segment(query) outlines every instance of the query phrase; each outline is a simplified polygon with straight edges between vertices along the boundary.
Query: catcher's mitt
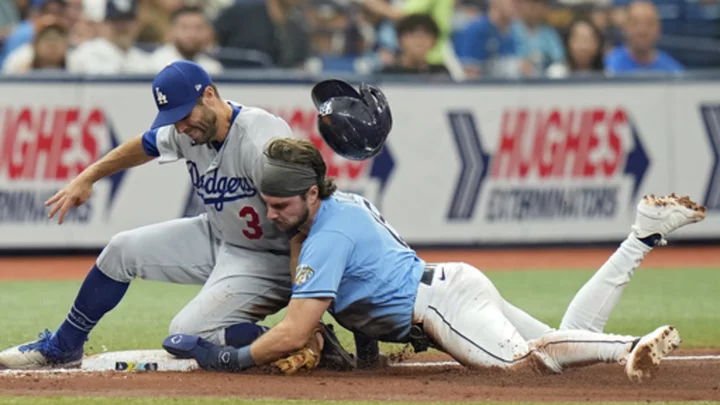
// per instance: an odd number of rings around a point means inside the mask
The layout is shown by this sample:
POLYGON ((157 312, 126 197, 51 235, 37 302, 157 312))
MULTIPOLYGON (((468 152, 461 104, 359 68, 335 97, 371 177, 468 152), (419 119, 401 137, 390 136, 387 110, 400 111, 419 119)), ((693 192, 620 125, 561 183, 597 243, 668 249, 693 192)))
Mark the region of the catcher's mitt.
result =
POLYGON ((279 368, 284 374, 289 375, 294 374, 301 369, 311 370, 319 365, 322 348, 320 338, 317 336, 322 334, 323 325, 319 325, 313 329, 304 348, 298 351, 294 352, 282 359, 277 360, 273 364, 279 368))

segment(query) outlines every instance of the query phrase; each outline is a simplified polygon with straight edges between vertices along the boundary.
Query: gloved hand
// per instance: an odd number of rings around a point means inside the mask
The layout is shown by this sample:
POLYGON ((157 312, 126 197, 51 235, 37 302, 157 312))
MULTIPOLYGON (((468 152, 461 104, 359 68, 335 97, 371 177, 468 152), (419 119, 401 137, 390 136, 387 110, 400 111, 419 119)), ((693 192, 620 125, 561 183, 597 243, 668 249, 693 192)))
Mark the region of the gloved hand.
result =
POLYGON ((286 357, 278 360, 273 363, 276 366, 286 375, 291 375, 296 373, 301 369, 311 370, 317 367, 320 361, 322 346, 323 348, 322 333, 323 325, 318 325, 311 333, 304 348, 292 353, 286 357))

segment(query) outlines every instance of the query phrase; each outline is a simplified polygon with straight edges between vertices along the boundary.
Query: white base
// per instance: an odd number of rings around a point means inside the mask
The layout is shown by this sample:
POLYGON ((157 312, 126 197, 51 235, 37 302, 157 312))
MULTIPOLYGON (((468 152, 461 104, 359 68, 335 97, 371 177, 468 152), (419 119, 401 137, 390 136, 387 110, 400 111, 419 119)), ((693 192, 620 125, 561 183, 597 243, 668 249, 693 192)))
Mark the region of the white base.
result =
POLYGON ((129 351, 108 352, 92 355, 84 358, 80 369, 90 371, 166 371, 187 372, 199 369, 199 366, 194 359, 178 359, 164 350, 133 350, 129 351))

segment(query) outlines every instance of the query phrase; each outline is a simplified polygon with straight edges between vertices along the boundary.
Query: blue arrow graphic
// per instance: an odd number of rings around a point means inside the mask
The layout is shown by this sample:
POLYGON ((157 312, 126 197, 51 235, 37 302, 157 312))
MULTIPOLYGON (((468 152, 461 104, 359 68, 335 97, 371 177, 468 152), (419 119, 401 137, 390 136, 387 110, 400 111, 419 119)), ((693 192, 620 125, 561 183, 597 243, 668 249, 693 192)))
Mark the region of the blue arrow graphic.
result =
POLYGON ((395 166, 395 161, 387 144, 386 144, 378 155, 373 159, 369 175, 370 179, 375 178, 379 183, 378 196, 374 202, 377 208, 381 210, 385 189, 395 166))
POLYGON ((485 153, 482 147, 480 136, 474 117, 470 111, 450 111, 448 117, 461 161, 461 171, 455 189, 449 211, 447 215, 448 219, 462 219, 466 220, 472 218, 477 204, 483 181, 487 175, 488 169, 489 155, 485 153))
POLYGON ((648 157, 644 149, 636 127, 632 121, 630 121, 631 134, 634 144, 634 149, 627 155, 625 165, 624 174, 632 176, 634 179, 630 202, 632 204, 636 204, 637 194, 650 165, 648 157))
MULTIPOLYGON (((120 185, 125 175, 125 171, 120 171, 108 177, 111 184, 110 191, 107 203, 106 210, 106 216, 109 216, 111 206, 114 201, 116 195, 119 190, 120 185)), ((110 151, 120 145, 120 143, 112 126, 110 121, 106 116, 106 121, 110 139, 111 145, 110 151)))
POLYGON ((712 150, 713 160, 710 176, 705 196, 704 204, 708 209, 715 210, 720 209, 720 105, 703 105, 701 108, 702 117, 706 128, 706 133, 709 138, 712 150))

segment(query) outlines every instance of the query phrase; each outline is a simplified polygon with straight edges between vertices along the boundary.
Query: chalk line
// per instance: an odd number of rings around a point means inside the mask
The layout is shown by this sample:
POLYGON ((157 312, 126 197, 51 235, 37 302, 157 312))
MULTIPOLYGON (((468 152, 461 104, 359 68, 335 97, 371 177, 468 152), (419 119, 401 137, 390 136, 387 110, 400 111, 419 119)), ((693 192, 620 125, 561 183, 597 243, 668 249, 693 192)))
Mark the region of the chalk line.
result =
MULTIPOLYGON (((34 370, 0 370, 0 377, 13 376, 53 375, 78 374, 83 374, 105 372, 116 372, 113 370, 100 371, 94 370, 81 369, 56 369, 34 370)), ((391 367, 437 367, 441 366, 450 367, 457 367, 461 365, 455 361, 421 362, 412 362, 391 364, 391 367)), ((689 355, 685 356, 669 356, 663 359, 663 361, 720 361, 720 355, 689 355)), ((136 373, 144 373, 150 371, 126 371, 136 373)), ((154 371, 157 372, 164 372, 162 371, 154 371)))
MULTIPOLYGON (((453 361, 442 361, 438 362, 416 362, 398 363, 391 365, 394 367, 427 367, 450 366, 460 366, 459 362, 453 361)), ((686 356, 670 356, 663 358, 663 361, 689 361, 712 360, 720 360, 720 355, 697 355, 695 356, 690 355, 686 356)))

